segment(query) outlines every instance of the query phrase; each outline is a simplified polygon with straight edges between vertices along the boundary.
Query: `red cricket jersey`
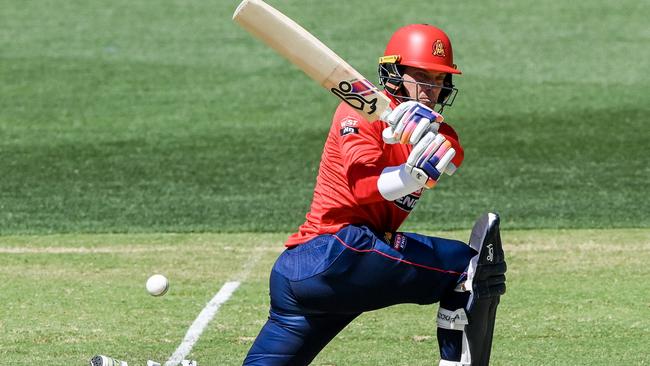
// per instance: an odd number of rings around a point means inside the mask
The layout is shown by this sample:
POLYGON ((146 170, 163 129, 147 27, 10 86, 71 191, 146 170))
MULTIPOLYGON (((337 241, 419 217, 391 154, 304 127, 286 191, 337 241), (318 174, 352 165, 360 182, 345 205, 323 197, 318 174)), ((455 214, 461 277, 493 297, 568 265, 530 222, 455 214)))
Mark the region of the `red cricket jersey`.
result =
POLYGON ((409 144, 385 144, 381 136, 383 129, 387 127, 387 123, 380 121, 369 123, 350 106, 342 102, 336 110, 323 152, 311 207, 306 219, 297 232, 289 237, 285 244, 288 247, 296 246, 322 234, 335 233, 345 226, 351 224, 365 225, 378 232, 389 232, 396 231, 414 207, 420 197, 422 189, 394 201, 386 201, 378 191, 377 181, 384 168, 404 164, 412 148, 409 144))

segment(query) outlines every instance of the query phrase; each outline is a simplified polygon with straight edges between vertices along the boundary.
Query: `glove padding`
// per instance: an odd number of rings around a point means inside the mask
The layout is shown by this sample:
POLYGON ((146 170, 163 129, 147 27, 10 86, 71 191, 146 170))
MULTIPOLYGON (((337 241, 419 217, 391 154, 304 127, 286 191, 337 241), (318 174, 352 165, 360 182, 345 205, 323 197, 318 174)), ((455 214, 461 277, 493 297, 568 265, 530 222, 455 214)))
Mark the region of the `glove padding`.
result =
POLYGON ((415 145, 429 131, 437 132, 441 122, 444 120, 443 116, 421 103, 413 101, 407 101, 397 106, 384 120, 390 125, 382 132, 382 137, 385 142, 391 144, 400 143, 405 144, 409 143, 415 145))
POLYGON ((405 165, 407 171, 422 187, 430 189, 435 186, 441 174, 445 170, 456 154, 456 150, 452 146, 452 142, 446 138, 443 134, 437 134, 429 131, 414 147, 409 156, 405 165))

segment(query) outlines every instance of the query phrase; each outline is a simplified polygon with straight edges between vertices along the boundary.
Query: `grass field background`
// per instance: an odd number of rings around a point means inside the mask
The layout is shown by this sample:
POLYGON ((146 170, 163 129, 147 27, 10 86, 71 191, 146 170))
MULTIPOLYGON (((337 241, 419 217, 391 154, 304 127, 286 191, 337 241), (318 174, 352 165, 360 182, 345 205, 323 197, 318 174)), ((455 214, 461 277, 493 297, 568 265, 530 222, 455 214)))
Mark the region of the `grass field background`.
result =
MULTIPOLYGON (((147 359, 166 360, 178 346, 189 326, 204 306, 226 281, 241 280, 242 285, 222 308, 199 340, 190 356, 206 365, 239 365, 268 314, 268 275, 270 267, 280 251, 284 236, 279 234, 106 234, 98 235, 5 236, 0 251, 0 286, 3 314, 0 318, 0 354, 3 364, 19 365, 40 363, 81 365, 97 352, 128 360, 130 365, 144 365, 147 359), (169 293, 161 298, 152 298, 143 290, 147 274, 163 270, 172 281, 169 293)), ((508 273, 509 293, 502 298, 494 343, 493 365, 644 365, 650 362, 646 341, 650 338, 650 307, 646 265, 650 259, 650 231, 637 229, 571 230, 509 231, 503 233, 510 269, 508 273)), ((436 306, 403 305, 364 314, 341 333, 315 361, 314 365, 432 365, 438 357, 435 335, 436 306)), ((460 239, 467 239, 468 231, 429 233, 460 239)))
MULTIPOLYGON (((83 232, 291 231, 298 227, 307 212, 323 143, 337 100, 230 21, 236 1, 115 1, 108 4, 96 1, 1 1, 0 26, 0 155, 0 230, 1 234, 83 232)), ((376 61, 392 31, 407 23, 428 22, 444 27, 454 43, 455 61, 465 74, 455 79, 461 91, 454 107, 445 116, 457 129, 466 150, 466 162, 455 177, 442 180, 434 194, 428 194, 406 225, 417 230, 468 228, 481 210, 498 209, 509 228, 648 227, 648 205, 642 204, 650 188, 646 116, 650 113, 648 60, 647 2, 632 1, 575 3, 548 1, 489 1, 457 4, 416 1, 398 7, 393 2, 378 2, 370 9, 357 2, 270 1, 306 27, 375 82, 376 61)))
MULTIPOLYGON (((301 224, 308 209, 323 144, 337 100, 230 21, 238 1, 162 0, 158 1, 0 0, 0 364, 84 364, 94 353, 107 353, 141 365, 147 358, 164 360, 175 350, 193 319, 225 281, 239 278, 243 284, 224 306, 190 355, 202 365, 238 365, 266 316, 268 272, 288 233, 301 224), (163 298, 150 298, 143 288, 147 275, 162 271, 172 280, 172 290, 163 298)), ((474 219, 487 209, 501 212, 510 271, 508 294, 502 300, 493 355, 494 365, 640 365, 649 364, 650 310, 647 264, 650 260, 648 136, 650 35, 646 17, 650 8, 648 1, 533 1, 429 2, 268 0, 311 31, 375 83, 377 58, 394 29, 409 23, 424 22, 440 26, 450 34, 462 76, 454 78, 461 94, 444 115, 459 133, 466 152, 465 163, 454 177, 446 177, 421 201, 403 228, 465 239, 474 219)), ((437 357, 433 308, 407 305, 365 314, 344 331, 315 362, 320 365, 426 365, 437 357)))

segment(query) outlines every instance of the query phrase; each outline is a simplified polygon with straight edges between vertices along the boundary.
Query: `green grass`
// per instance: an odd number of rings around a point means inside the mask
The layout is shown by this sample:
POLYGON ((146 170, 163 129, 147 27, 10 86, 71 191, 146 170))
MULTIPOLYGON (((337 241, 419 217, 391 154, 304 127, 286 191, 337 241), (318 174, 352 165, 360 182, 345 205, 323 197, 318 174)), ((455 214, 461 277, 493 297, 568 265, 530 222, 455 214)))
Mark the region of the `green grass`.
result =
MULTIPOLYGON (((166 360, 178 346, 190 325, 203 307, 227 280, 242 280, 242 285, 221 308, 189 355, 203 365, 239 365, 265 319, 268 309, 268 276, 271 265, 281 250, 285 234, 96 234, 87 235, 6 236, 0 239, 0 307, 0 356, 3 364, 21 365, 42 364, 83 364, 97 352, 124 359, 134 366, 144 364, 147 359, 166 360), (170 292, 161 298, 150 297, 143 288, 147 276, 156 272, 165 273, 171 280, 170 292)), ((502 232, 509 265, 508 290, 500 305, 492 357, 494 365, 641 365, 650 362, 646 347, 650 332, 650 304, 646 295, 650 292, 645 265, 650 259, 650 231, 646 229, 619 229, 615 230, 562 230, 508 231, 502 232)), ((438 356, 435 335, 436 306, 403 305, 364 314, 341 333, 315 361, 315 365, 431 365, 438 356)), ((467 231, 431 233, 439 236, 467 239, 467 231)))
MULTIPOLYGON (((83 232, 181 232, 294 231, 308 209, 320 154, 336 99, 229 20, 237 1, 111 1, 0 1, 0 229, 0 234, 83 232)), ((455 106, 445 114, 456 127, 466 148, 466 162, 456 176, 444 179, 434 192, 428 193, 407 223, 409 230, 468 228, 476 216, 488 209, 500 210, 509 228, 648 227, 650 214, 645 199, 650 186, 645 118, 650 111, 647 95, 650 79, 644 67, 650 54, 645 16, 649 4, 635 1, 572 3, 556 0, 454 4, 414 1, 397 9, 391 1, 374 4, 371 11, 353 2, 270 1, 319 37, 371 79, 375 80, 375 60, 394 29, 410 22, 428 22, 442 26, 453 38, 456 61, 465 74, 455 79, 461 92, 455 106)))
MULTIPOLYGON (((0 0, 0 275, 0 355, 2 364, 83 364, 95 353, 106 353, 140 365, 147 359, 165 360, 179 344, 193 319, 225 281, 242 278, 243 284, 219 313, 190 355, 204 365, 238 365, 267 315, 268 272, 287 235, 302 222, 309 206, 323 143, 337 100, 230 21, 238 1, 111 1, 0 0), (144 280, 155 271, 167 274, 173 283, 170 294, 154 299, 144 292, 144 280)), ((650 259, 650 211, 646 202, 650 186, 647 139, 649 36, 646 17, 650 3, 632 0, 575 2, 544 0, 461 2, 373 2, 371 7, 353 1, 268 0, 329 45, 374 82, 376 61, 391 33, 403 24, 423 22, 439 25, 450 34, 462 76, 454 78, 461 91, 455 105, 444 113, 460 134, 466 153, 465 163, 454 177, 447 177, 421 200, 404 229, 422 231, 464 229, 440 234, 465 239, 472 221, 487 209, 501 212, 510 268, 508 294, 502 299, 493 355, 495 365, 576 365, 649 364, 646 341, 650 338, 650 307, 646 265, 650 259)), ((404 305, 362 315, 328 346, 315 362, 320 365, 430 365, 436 360, 435 308, 404 305)))

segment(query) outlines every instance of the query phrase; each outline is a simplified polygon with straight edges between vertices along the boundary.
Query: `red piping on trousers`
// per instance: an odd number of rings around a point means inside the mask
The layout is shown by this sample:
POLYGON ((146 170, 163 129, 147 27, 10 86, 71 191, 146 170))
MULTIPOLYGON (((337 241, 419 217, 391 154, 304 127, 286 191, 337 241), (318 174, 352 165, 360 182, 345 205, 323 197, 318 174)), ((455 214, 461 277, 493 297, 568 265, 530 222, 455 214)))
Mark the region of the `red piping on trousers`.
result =
POLYGON ((343 240, 336 235, 332 234, 338 241, 348 249, 356 252, 363 253, 373 252, 393 260, 414 266, 434 271, 444 273, 456 275, 462 275, 466 272, 458 272, 450 270, 446 270, 412 262, 406 260, 391 256, 385 253, 379 251, 375 249, 367 249, 363 250, 354 248, 345 243, 343 240))

